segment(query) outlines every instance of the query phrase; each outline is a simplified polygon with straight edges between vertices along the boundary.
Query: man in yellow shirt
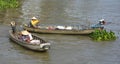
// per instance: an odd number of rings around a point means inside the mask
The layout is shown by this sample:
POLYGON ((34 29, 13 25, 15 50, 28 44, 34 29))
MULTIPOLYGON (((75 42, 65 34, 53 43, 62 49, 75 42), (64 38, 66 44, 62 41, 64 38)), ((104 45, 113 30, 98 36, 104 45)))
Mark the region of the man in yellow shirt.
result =
POLYGON ((38 28, 37 27, 38 22, 39 23, 38 19, 36 17, 32 17, 31 21, 30 22, 30 27, 38 28))

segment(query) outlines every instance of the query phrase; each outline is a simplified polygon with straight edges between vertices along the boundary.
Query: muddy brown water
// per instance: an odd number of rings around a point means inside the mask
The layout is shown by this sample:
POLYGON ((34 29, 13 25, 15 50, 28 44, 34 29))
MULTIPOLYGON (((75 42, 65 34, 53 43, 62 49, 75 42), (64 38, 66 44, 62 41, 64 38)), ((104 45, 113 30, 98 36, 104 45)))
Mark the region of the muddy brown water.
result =
POLYGON ((120 33, 120 21, 119 23, 120 17, 120 0, 24 0, 21 7, 17 9, 9 9, 2 11, 0 11, 0 64, 119 64, 120 62, 120 37, 119 39, 120 33), (105 22, 110 22, 110 24, 105 25, 105 29, 114 31, 116 35, 118 38, 114 41, 108 41, 96 42, 91 40, 88 36, 78 35, 67 35, 47 34, 36 34, 38 35, 42 38, 46 40, 52 44, 51 47, 51 49, 47 52, 41 53, 43 52, 37 52, 29 50, 26 49, 20 46, 9 40, 9 36, 8 31, 9 30, 11 29, 9 25, 10 21, 17 21, 19 26, 21 24, 27 23, 29 22, 31 17, 35 16, 41 21, 41 24, 74 24, 78 25, 81 24, 86 25, 90 25, 95 23, 102 18, 103 18, 107 21, 105 22))

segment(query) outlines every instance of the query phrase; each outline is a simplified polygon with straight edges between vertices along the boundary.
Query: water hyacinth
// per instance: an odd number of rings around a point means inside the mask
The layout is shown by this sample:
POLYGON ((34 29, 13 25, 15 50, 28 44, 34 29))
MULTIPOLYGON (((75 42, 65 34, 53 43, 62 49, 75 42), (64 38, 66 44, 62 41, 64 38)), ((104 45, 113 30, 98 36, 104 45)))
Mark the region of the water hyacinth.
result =
POLYGON ((0 9, 13 8, 15 8, 19 6, 19 4, 18 0, 0 0, 0 9))
POLYGON ((90 36, 93 40, 98 41, 104 41, 115 40, 116 38, 115 33, 111 31, 109 32, 108 32, 105 30, 95 30, 95 32, 91 33, 90 36))

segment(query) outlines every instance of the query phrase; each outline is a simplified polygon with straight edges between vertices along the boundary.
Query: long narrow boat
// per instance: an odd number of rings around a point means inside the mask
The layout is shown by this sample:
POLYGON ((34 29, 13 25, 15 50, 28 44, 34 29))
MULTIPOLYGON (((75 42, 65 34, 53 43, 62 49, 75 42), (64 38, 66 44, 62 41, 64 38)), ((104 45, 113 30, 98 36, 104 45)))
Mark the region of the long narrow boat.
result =
POLYGON ((50 49, 50 43, 49 43, 45 41, 39 37, 35 35, 32 34, 33 39, 35 39, 40 40, 40 44, 31 44, 25 41, 19 39, 18 37, 18 33, 16 32, 17 33, 12 33, 12 30, 9 31, 10 38, 11 40, 20 45, 28 49, 38 51, 46 51, 50 49))
POLYGON ((89 34, 93 32, 97 29, 98 29, 100 28, 92 29, 93 28, 87 29, 80 29, 78 30, 74 29, 70 30, 62 29, 51 29, 43 28, 45 29, 41 28, 34 28, 26 26, 23 27, 23 28, 29 31, 38 33, 42 33, 55 34, 70 34, 68 35, 72 34, 70 35, 76 35, 81 34, 81 35, 85 34, 89 34))

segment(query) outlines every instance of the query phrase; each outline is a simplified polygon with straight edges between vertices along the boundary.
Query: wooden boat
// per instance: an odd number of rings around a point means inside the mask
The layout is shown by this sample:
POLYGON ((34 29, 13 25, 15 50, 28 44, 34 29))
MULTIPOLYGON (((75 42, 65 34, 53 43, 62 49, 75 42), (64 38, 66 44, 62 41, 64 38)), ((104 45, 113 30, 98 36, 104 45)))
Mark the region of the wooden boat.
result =
MULTIPOLYGON (((80 34, 80 35, 89 34, 95 31, 96 29, 93 29, 91 28, 91 29, 79 29, 80 30, 72 29, 72 30, 66 30, 66 29, 47 29, 45 28, 43 29, 43 28, 32 28, 32 27, 24 26, 23 28, 25 29, 32 32, 36 32, 36 33, 48 33, 48 34, 69 34, 70 35, 71 34, 71 35, 77 35, 80 34)), ((97 28, 98 29, 98 28, 97 28)))
POLYGON ((25 41, 19 39, 18 36, 18 32, 14 33, 13 34, 11 29, 9 32, 10 36, 10 39, 16 43, 28 49, 38 51, 46 51, 50 49, 50 43, 49 43, 45 41, 39 37, 35 35, 32 34, 33 39, 35 39, 40 40, 40 44, 31 44, 25 41))

